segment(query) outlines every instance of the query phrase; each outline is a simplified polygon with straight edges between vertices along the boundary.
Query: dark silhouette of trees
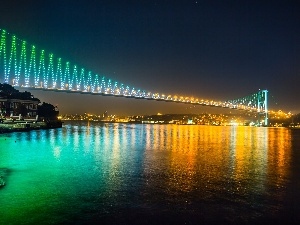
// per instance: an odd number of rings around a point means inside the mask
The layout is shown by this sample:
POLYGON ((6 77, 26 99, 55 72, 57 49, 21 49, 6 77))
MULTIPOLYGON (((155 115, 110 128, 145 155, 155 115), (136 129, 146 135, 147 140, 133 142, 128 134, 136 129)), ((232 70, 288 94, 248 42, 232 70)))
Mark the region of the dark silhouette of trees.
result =
POLYGON ((14 114, 16 115, 20 115, 21 113, 21 116, 26 116, 28 112, 28 110, 24 104, 18 104, 16 108, 14 108, 14 114))
POLYGON ((0 83, 0 96, 10 99, 14 99, 29 100, 35 100, 39 101, 39 99, 35 98, 30 92, 24 91, 26 92, 21 92, 17 90, 12 86, 8 84, 5 83, 3 84, 0 83))
POLYGON ((42 117, 49 119, 57 119, 58 113, 59 113, 56 107, 55 107, 51 104, 43 102, 41 105, 38 105, 38 114, 41 118, 42 117))
POLYGON ((0 90, 1 96, 6 96, 6 97, 10 96, 14 94, 17 94, 19 91, 12 87, 11 85, 4 83, 5 84, 0 84, 0 90))

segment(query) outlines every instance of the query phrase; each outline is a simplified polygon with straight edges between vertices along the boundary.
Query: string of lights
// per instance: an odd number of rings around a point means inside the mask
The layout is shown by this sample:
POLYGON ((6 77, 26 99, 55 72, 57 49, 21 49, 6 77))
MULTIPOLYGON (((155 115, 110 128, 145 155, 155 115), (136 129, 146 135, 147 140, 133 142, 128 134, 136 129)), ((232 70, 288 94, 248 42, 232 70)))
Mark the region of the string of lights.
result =
POLYGON ((38 50, 35 45, 29 45, 26 41, 22 40, 0 28, 1 33, 0 48, 0 75, 4 74, 3 82, 16 86, 41 89, 48 89, 58 91, 78 92, 85 93, 105 95, 120 96, 131 98, 142 98, 161 101, 182 102, 182 103, 213 106, 249 110, 261 112, 267 112, 267 91, 263 90, 243 98, 227 101, 217 101, 200 99, 192 97, 155 93, 139 89, 114 81, 103 76, 102 78, 97 74, 62 59, 56 56, 52 53, 46 53, 44 49, 38 50))

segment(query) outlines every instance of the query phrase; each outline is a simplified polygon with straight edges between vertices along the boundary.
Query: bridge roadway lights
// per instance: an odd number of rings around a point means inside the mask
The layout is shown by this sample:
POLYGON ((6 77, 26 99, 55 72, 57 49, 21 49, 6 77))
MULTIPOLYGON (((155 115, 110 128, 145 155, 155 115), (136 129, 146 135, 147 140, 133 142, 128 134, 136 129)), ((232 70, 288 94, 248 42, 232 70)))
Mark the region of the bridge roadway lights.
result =
POLYGON ((235 100, 234 104, 230 103, 232 104, 227 103, 227 101, 224 103, 219 103, 219 102, 216 104, 212 103, 196 102, 189 102, 177 100, 162 99, 156 98, 147 97, 139 96, 135 96, 119 94, 115 94, 99 92, 99 93, 95 92, 81 91, 75 90, 53 89, 53 88, 31 87, 24 87, 33 90, 53 91, 58 92, 75 93, 84 94, 97 95, 106 96, 121 97, 139 99, 151 100, 169 102, 180 103, 196 105, 203 106, 217 107, 233 109, 250 111, 257 110, 260 115, 264 115, 264 123, 265 127, 268 123, 267 106, 267 90, 264 90, 259 92, 255 94, 254 95, 258 96, 257 101, 257 106, 259 106, 259 108, 248 106, 245 107, 243 104, 241 107, 237 106, 237 102, 242 100, 241 99, 235 100))
POLYGON ((142 89, 131 88, 125 85, 100 76, 84 68, 80 68, 76 65, 62 59, 51 53, 50 54, 43 50, 38 49, 33 45, 28 44, 26 41, 22 40, 0 28, 0 81, 11 84, 15 86, 28 88, 38 90, 86 94, 108 96, 142 99, 189 104, 247 110, 255 108, 257 112, 264 115, 264 125, 268 124, 267 90, 259 90, 258 92, 243 98, 223 102, 209 101, 193 102, 193 97, 183 97, 178 98, 174 96, 174 100, 165 99, 166 96, 172 98, 172 95, 166 95, 145 91, 141 91, 142 89), (70 87, 77 87, 77 90, 70 90, 70 87), (101 92, 93 92, 90 90, 97 90, 101 92), (62 89, 53 87, 63 87, 62 89), (33 84, 30 88, 30 84, 33 84))
POLYGON ((55 89, 51 88, 33 87, 23 87, 33 90, 52 91, 56 92, 75 93, 84 94, 97 95, 106 96, 121 97, 139 99, 151 100, 168 102, 179 103, 189 104, 202 106, 219 107, 231 109, 244 110, 253 111, 254 109, 259 112, 257 113, 260 115, 264 115, 265 117, 264 122, 264 126, 267 126, 268 123, 267 112, 265 109, 267 109, 267 90, 260 91, 260 92, 255 94, 255 95, 260 97, 257 99, 257 105, 261 107, 260 108, 256 108, 248 106, 248 107, 241 106, 244 108, 240 108, 239 105, 230 103, 227 101, 223 103, 217 102, 219 103, 214 104, 214 102, 210 103, 210 102, 189 102, 177 100, 162 99, 139 96, 134 96, 119 94, 114 94, 99 92, 101 93, 84 91, 73 90, 55 89))
MULTIPOLYGON (((121 97, 139 99, 151 100, 168 102, 179 103, 189 104, 202 106, 206 106, 224 108, 234 109, 241 110, 247 110, 252 111, 255 109, 252 107, 246 107, 242 108, 238 107, 235 105, 230 104, 226 102, 225 103, 221 103, 213 104, 215 103, 195 102, 189 102, 177 100, 162 99, 156 98, 147 97, 139 96, 134 96, 119 94, 114 94, 99 92, 100 93, 95 92, 83 91, 73 90, 55 89, 51 88, 33 87, 25 87, 32 90, 55 91, 56 92, 76 93, 83 94, 97 95, 106 96, 121 97)), ((266 105, 265 102, 260 100, 260 105, 266 105)))

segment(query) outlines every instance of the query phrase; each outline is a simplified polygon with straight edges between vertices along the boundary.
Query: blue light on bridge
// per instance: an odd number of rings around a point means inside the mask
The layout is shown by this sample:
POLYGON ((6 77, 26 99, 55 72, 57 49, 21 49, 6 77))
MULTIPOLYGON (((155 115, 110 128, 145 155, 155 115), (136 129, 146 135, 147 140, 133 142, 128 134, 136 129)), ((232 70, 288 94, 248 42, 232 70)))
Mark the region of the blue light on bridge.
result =
POLYGON ((62 59, 51 53, 46 53, 45 50, 39 50, 33 45, 29 45, 26 41, 19 39, 14 35, 12 35, 0 28, 1 33, 0 44, 0 82, 8 83, 12 85, 29 88, 53 90, 57 91, 74 92, 132 98, 152 100, 209 106, 256 111, 265 115, 265 124, 267 124, 267 90, 262 90, 246 97, 228 101, 199 100, 193 97, 161 94, 156 92, 143 91, 139 89, 102 77, 94 73, 62 59))

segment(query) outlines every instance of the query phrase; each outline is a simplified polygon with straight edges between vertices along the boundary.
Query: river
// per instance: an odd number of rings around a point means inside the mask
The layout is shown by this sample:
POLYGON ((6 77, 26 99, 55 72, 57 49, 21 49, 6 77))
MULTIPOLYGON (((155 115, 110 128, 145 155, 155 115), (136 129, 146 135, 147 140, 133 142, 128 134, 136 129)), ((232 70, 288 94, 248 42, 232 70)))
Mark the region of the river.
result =
POLYGON ((300 200, 300 130, 292 130, 284 128, 203 126, 191 125, 152 125, 85 122, 65 122, 62 128, 56 129, 0 134, 0 176, 5 182, 5 186, 0 188, 0 224, 156 224, 274 224, 278 223, 297 224, 299 220, 300 209, 298 205, 300 200))

